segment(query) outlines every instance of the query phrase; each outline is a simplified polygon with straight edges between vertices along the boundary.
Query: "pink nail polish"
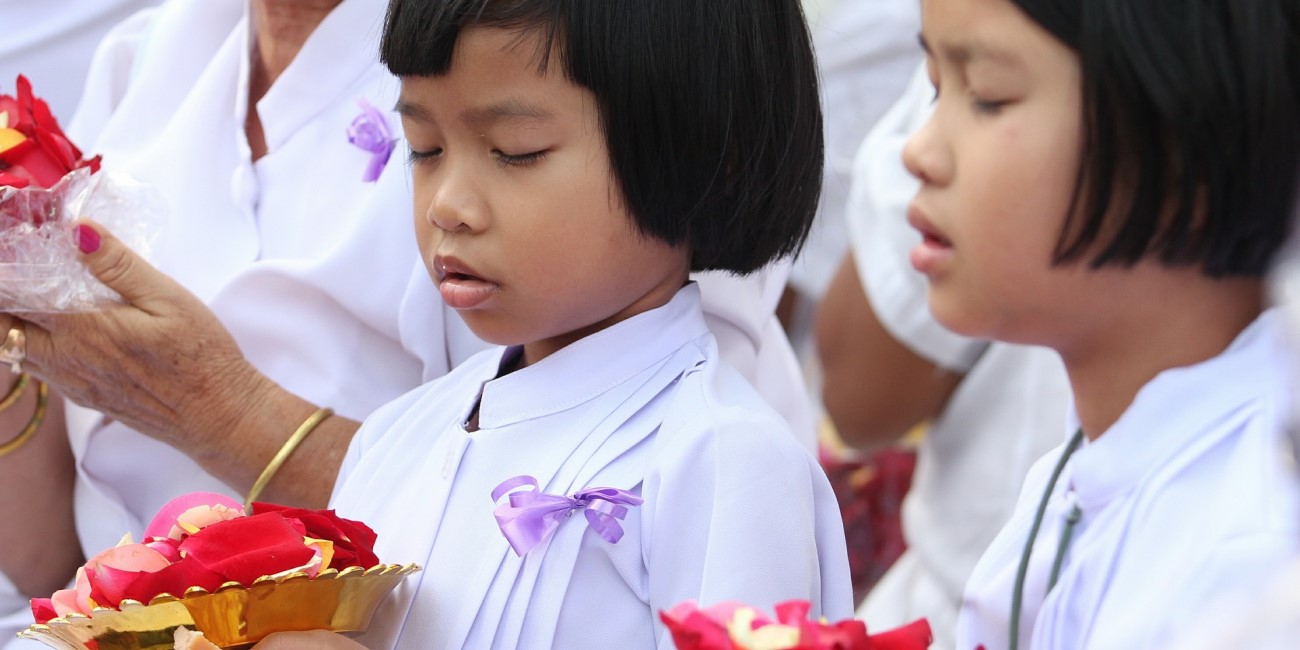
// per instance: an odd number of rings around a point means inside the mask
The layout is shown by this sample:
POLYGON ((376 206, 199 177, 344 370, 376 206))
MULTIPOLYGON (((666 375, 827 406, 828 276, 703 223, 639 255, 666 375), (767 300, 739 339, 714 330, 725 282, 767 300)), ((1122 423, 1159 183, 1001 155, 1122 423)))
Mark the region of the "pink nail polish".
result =
POLYGON ((101 237, 94 229, 87 225, 82 224, 77 226, 78 247, 83 254, 90 254, 95 252, 100 248, 101 242, 101 237))

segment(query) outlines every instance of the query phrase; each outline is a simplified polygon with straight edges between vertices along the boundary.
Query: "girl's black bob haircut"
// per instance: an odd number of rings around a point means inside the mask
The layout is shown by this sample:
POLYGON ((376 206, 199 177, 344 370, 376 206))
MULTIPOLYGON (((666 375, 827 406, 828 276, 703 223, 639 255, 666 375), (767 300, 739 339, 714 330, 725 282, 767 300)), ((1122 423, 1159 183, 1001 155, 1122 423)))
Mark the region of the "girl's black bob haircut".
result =
POLYGON ((595 94, 614 175, 633 218, 642 232, 674 245, 687 243, 693 270, 722 270, 745 275, 798 250, 807 237, 819 195, 823 160, 822 123, 813 53, 799 0, 390 0, 381 46, 381 59, 398 77, 445 75, 461 28, 475 24, 541 35, 540 72, 554 56, 569 80, 595 94))
POLYGON ((1058 263, 1096 251, 1091 265, 1132 264, 1151 254, 1167 265, 1197 265, 1211 277, 1262 275, 1287 235, 1300 177, 1300 3, 1295 0, 1012 0, 1028 16, 1078 53, 1081 62, 1086 142, 1073 207, 1056 249, 1058 263))

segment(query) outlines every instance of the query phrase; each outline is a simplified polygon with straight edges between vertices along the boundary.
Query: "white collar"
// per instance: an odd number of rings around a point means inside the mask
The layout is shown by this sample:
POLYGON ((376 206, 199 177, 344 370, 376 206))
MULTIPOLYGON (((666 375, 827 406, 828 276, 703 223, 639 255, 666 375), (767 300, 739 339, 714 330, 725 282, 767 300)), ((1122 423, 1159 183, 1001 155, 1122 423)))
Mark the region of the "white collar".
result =
MULTIPOLYGON (((484 386, 479 414, 479 424, 482 429, 496 428, 573 408, 604 394, 611 388, 655 365, 663 362, 684 345, 709 333, 701 311, 699 287, 693 282, 682 288, 666 305, 634 316, 573 343, 532 365, 490 381, 484 386)), ((503 358, 512 352, 508 349, 503 351, 503 358)))
MULTIPOLYGON (((310 35, 298 54, 258 102, 258 112, 268 149, 274 152, 314 116, 341 102, 354 101, 357 97, 348 96, 373 68, 379 67, 379 42, 383 24, 385 3, 378 0, 345 0, 329 13, 310 35)), ((250 58, 246 56, 241 60, 237 115, 242 119, 246 111, 250 58)), ((244 52, 251 52, 253 24, 245 4, 244 52)), ((391 106, 377 106, 380 111, 387 112, 391 106)), ((340 129, 339 138, 346 138, 346 133, 340 129)))
MULTIPOLYGON (((1163 371, 1141 389, 1120 419, 1095 441, 1086 442, 1070 461, 1068 483, 1078 496, 1085 510, 1097 508, 1133 489, 1153 472, 1179 455, 1215 443, 1218 436, 1207 436, 1240 409, 1268 395, 1285 393, 1288 385, 1287 373, 1280 359, 1284 353, 1280 315, 1275 308, 1262 314, 1250 325, 1219 355, 1197 364, 1163 371)), ((1078 425, 1077 414, 1072 417, 1074 428, 1078 425)))

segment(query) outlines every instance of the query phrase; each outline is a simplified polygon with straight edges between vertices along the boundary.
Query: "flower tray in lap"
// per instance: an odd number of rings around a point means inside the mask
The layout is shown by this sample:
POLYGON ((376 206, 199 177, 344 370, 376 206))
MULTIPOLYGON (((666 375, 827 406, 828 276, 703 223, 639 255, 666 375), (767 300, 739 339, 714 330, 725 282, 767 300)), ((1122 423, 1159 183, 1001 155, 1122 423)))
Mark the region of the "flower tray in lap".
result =
POLYGON ((208 641, 224 649, 247 648, 273 632, 307 630, 358 632, 366 629, 377 606, 403 578, 420 570, 417 565, 378 565, 368 569, 353 566, 340 571, 329 569, 312 578, 301 572, 278 578, 262 577, 248 587, 230 581, 211 593, 195 586, 179 598, 166 593, 152 599, 148 605, 126 599, 119 609, 99 608, 86 615, 75 613, 32 626, 18 635, 57 648, 73 650, 173 650, 175 629, 182 626, 202 632, 208 641))

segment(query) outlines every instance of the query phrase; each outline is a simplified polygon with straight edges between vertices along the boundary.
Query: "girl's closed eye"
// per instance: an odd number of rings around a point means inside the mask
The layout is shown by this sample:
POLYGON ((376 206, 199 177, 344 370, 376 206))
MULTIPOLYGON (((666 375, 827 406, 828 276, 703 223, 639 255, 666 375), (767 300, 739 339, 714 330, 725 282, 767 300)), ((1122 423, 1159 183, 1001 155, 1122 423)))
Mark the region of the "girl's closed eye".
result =
POLYGON ((971 108, 975 113, 980 115, 991 116, 999 114, 1012 101, 1003 99, 999 100, 987 99, 971 91, 970 96, 970 102, 971 108))
POLYGON ((527 167, 541 161, 547 154, 549 150, 541 150, 519 154, 510 154, 500 150, 492 150, 491 155, 501 167, 527 167))
POLYGON ((442 148, 438 147, 427 150, 418 150, 413 147, 409 148, 409 163, 415 164, 436 158, 442 153, 442 148))

